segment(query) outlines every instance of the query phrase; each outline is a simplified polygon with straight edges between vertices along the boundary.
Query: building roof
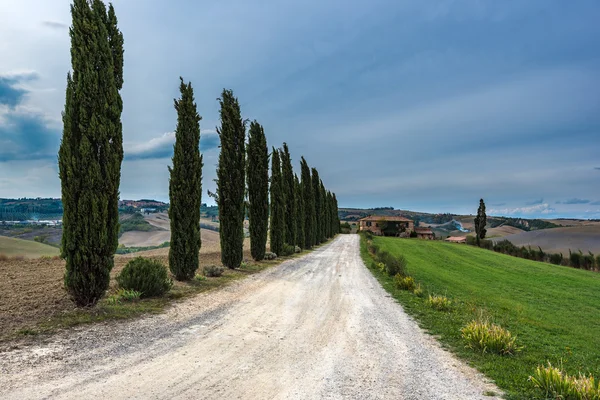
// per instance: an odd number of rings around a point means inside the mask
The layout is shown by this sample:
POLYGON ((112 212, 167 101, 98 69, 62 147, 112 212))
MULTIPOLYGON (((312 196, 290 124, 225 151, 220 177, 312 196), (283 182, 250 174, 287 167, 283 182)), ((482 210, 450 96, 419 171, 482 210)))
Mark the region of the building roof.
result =
POLYGON ((445 241, 454 242, 466 242, 466 237, 449 237, 445 239, 445 241))
POLYGON ((414 222, 411 220, 403 217, 397 216, 381 216, 373 215, 360 219, 360 221, 380 221, 382 220, 386 221, 407 222, 414 222))
POLYGON ((422 227, 415 227, 414 229, 417 234, 433 234, 433 232, 430 228, 422 227))

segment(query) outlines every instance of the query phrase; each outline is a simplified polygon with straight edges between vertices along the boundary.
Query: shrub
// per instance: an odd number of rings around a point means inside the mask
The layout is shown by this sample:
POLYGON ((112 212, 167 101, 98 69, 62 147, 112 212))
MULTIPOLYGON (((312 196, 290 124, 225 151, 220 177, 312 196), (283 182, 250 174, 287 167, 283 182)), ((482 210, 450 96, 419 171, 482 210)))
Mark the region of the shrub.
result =
POLYGON ((504 240, 497 242, 494 246, 494 251, 510 255, 517 255, 519 252, 519 248, 513 244, 513 243, 508 240, 504 239, 504 240))
POLYGON ((544 394, 546 398, 563 399, 568 400, 572 399, 581 400, 595 400, 600 399, 600 382, 595 382, 593 375, 587 376, 581 374, 577 377, 570 376, 561 369, 553 366, 548 362, 548 367, 538 366, 533 376, 528 377, 534 386, 541 390, 544 394))
POLYGON ((451 306, 451 302, 446 296, 436 295, 429 295, 428 299, 427 300, 427 304, 432 308, 439 311, 446 311, 450 310, 451 306))
POLYGON ((282 253, 283 256, 289 256, 295 253, 295 246, 287 244, 283 244, 282 253))
POLYGON ((121 288, 114 294, 108 297, 107 300, 108 304, 114 305, 119 304, 123 301, 134 301, 139 300, 142 294, 141 292, 133 290, 128 290, 121 288))
POLYGON ((600 255, 597 255, 596 258, 596 266, 599 270, 600 268, 600 255))
POLYGON ((584 269, 589 270, 593 270, 594 268, 594 257, 592 253, 590 252, 589 254, 581 256, 581 267, 584 269))
POLYGON ((385 264, 381 262, 380 262, 376 264, 377 268, 382 272, 386 271, 385 270, 385 264))
POLYGON ((413 290, 413 294, 417 296, 418 297, 423 297, 424 295, 424 291, 422 288, 420 283, 416 285, 413 290))
POLYGON ((405 276, 406 274, 406 267, 407 263, 404 256, 395 257, 386 251, 381 251, 378 257, 380 261, 385 265, 385 270, 388 275, 392 277, 398 274, 405 276))
POLYGON ((398 274, 394 276, 394 282, 397 288, 402 290, 413 291, 415 287, 415 283, 414 278, 413 278, 409 276, 404 277, 400 274, 398 274))
POLYGON ((215 265, 208 265, 210 266, 205 266, 203 269, 203 275, 207 277, 219 277, 222 275, 224 271, 224 267, 215 265))
POLYGON ((172 281, 168 276, 166 267, 160 262, 156 260, 148 259, 142 257, 138 257, 128 262, 116 279, 120 287, 127 290, 133 290, 141 292, 141 298, 160 296, 172 288, 172 281))
POLYGON ((373 235, 372 232, 368 231, 364 231, 364 234, 367 240, 371 241, 373 239, 373 235))
POLYGON ((377 256, 379 255, 380 249, 378 245, 374 243, 370 243, 368 247, 368 250, 372 255, 377 256))
POLYGON ((200 274, 196 274, 194 277, 194 280, 199 282, 204 281, 206 281, 206 276, 200 274))
POLYGON ((522 349, 516 345, 516 337, 512 335, 509 331, 496 324, 491 324, 487 321, 473 321, 461 329, 462 337, 466 342, 468 348, 481 351, 483 353, 490 352, 502 355, 514 354, 522 349))
POLYGON ((569 257, 570 265, 575 268, 581 268, 581 260, 582 256, 580 253, 576 253, 572 252, 569 250, 569 257))
POLYGON ((266 260, 273 260, 277 258, 277 254, 276 254, 272 252, 266 252, 264 258, 266 260))
POLYGON ((550 254, 549 259, 550 263, 557 265, 561 265, 563 261, 563 257, 562 253, 558 253, 560 254, 550 254))
POLYGON ((299 246, 295 246, 294 248, 294 252, 297 253, 301 253, 302 251, 302 250, 299 246))
POLYGON ((410 238, 417 238, 418 236, 417 232, 415 231, 411 231, 410 234, 410 238))

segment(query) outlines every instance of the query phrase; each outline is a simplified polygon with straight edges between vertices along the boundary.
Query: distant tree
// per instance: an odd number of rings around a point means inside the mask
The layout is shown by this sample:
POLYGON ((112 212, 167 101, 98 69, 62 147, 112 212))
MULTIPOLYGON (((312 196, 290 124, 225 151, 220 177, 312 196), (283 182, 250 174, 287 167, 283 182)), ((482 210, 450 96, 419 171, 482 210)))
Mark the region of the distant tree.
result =
POLYGON ((221 149, 217 172, 217 191, 216 196, 219 208, 221 259, 223 265, 231 269, 238 268, 241 264, 243 257, 243 243, 244 239, 243 224, 245 212, 245 124, 242 118, 238 100, 231 90, 224 89, 220 100, 220 113, 221 127, 216 129, 220 137, 221 149))
POLYGON ((293 175, 295 176, 295 183, 296 191, 295 189, 296 209, 296 236, 297 246, 303 249, 305 248, 305 240, 304 223, 305 225, 304 200, 302 190, 302 186, 297 175, 293 175))
POLYGON ((315 208, 314 216, 315 220, 315 228, 313 233, 314 237, 314 243, 319 245, 322 241, 322 225, 321 212, 322 208, 321 191, 321 181, 318 172, 315 167, 310 170, 312 171, 311 180, 313 187, 313 189, 315 208))
POLYGON ((284 242, 290 245, 297 245, 296 234, 296 200, 294 175, 291 158, 287 144, 284 141, 281 153, 282 177, 282 185, 285 202, 285 235, 284 242))
POLYGON ((185 84, 181 77, 180 88, 181 98, 175 101, 175 108, 177 112, 177 125, 175 131, 174 155, 172 159, 173 167, 168 167, 170 175, 169 186, 169 195, 170 201, 169 214, 171 230, 171 235, 169 251, 169 268, 177 280, 189 280, 193 278, 199 265, 199 253, 201 245, 200 224, 200 212, 202 188, 201 184, 203 161, 199 150, 200 138, 200 127, 199 123, 201 119, 194 101, 194 94, 191 83, 185 84))
POLYGON ((75 0, 71 7, 72 25, 70 30, 72 74, 67 74, 66 99, 63 115, 63 134, 58 156, 63 206, 63 235, 61 241, 61 256, 66 260, 65 286, 72 300, 79 306, 95 305, 107 290, 114 261, 114 254, 118 246, 119 219, 118 206, 121 164, 123 157, 123 144, 121 119, 122 101, 119 93, 123 82, 123 37, 118 28, 114 9, 111 5, 108 12, 102 1, 75 0))
POLYGON ((480 246, 480 240, 485 238, 487 232, 485 228, 487 219, 486 216, 485 204, 483 199, 480 199, 480 202, 476 218, 474 219, 475 224, 476 240, 477 246, 480 246))
POLYGON ((284 200, 282 176, 281 172, 280 157, 279 151, 273 148, 272 157, 271 182, 270 193, 271 199, 270 204, 271 208, 270 219, 270 246, 271 252, 282 255, 283 253, 285 230, 285 204, 284 200))
POLYGON ((315 200, 310 168, 305 160, 302 156, 301 161, 301 181, 305 222, 304 226, 305 240, 305 249, 311 249, 315 244, 315 232, 316 228, 315 205, 315 200))
POLYGON ((259 261, 264 258, 268 233, 269 207, 269 157, 266 139, 263 128, 258 122, 254 121, 250 125, 248 147, 248 163, 247 178, 249 205, 249 223, 251 254, 254 260, 259 261))

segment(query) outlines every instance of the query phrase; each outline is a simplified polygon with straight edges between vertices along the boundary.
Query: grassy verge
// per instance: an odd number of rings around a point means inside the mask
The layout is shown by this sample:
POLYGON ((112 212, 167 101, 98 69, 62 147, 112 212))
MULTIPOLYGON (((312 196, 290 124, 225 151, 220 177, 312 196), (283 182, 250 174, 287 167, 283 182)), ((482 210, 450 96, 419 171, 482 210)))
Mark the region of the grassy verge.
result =
MULTIPOLYGON (((35 336, 41 334, 50 334, 59 330, 79 325, 114 320, 120 320, 138 317, 145 314, 160 313, 172 302, 187 298, 205 292, 221 288, 237 280, 243 279, 266 269, 280 264, 285 261, 303 256, 311 251, 305 251, 289 256, 279 257, 274 260, 264 260, 260 262, 252 261, 235 270, 226 269, 221 277, 211 277, 200 280, 193 279, 188 282, 181 282, 175 281, 171 290, 162 297, 143 299, 132 301, 123 301, 115 303, 108 300, 109 296, 115 292, 117 288, 113 287, 109 292, 95 307, 87 309, 77 309, 63 312, 33 326, 20 329, 13 334, 0 338, 0 342, 26 336, 35 336)), ((197 271, 201 275, 202 267, 197 271)))
POLYGON ((600 276, 596 273, 525 260, 472 247, 441 242, 375 237, 374 244, 396 256, 404 255, 408 262, 408 272, 425 289, 425 295, 420 298, 409 292, 396 289, 392 279, 379 270, 367 248, 366 240, 361 238, 361 255, 365 263, 386 290, 419 322, 420 326, 437 336, 444 347, 448 348, 492 379, 506 392, 509 399, 522 399, 543 398, 541 394, 528 380, 538 365, 545 365, 548 360, 554 365, 561 364, 568 373, 576 375, 580 372, 600 377, 600 276), (523 346, 522 351, 512 356, 506 356, 477 352, 465 347, 460 330, 471 321, 483 317, 507 329, 516 336, 518 345, 523 346), (453 303, 449 312, 437 311, 428 306, 426 300, 428 294, 446 295, 453 303))

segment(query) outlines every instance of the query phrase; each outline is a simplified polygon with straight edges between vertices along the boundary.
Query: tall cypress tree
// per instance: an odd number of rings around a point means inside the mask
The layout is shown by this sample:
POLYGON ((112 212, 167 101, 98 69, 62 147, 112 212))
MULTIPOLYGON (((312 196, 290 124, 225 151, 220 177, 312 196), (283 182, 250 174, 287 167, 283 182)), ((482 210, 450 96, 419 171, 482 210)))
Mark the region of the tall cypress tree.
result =
POLYGON ((248 165, 247 176, 249 207, 248 206, 251 253, 254 260, 259 261, 263 259, 265 254, 268 231, 269 207, 269 159, 266 139, 263 128, 258 122, 254 121, 250 124, 247 154, 248 165))
POLYGON ((321 210, 322 206, 321 199, 321 183, 318 172, 315 167, 311 169, 312 173, 311 180, 313 187, 314 204, 315 204, 314 216, 315 224, 313 232, 314 239, 314 243, 318 245, 322 242, 322 235, 321 237, 322 227, 321 210))
POLYGON ((334 215, 334 234, 336 234, 340 233, 340 223, 338 209, 338 203, 335 192, 333 195, 334 215))
POLYGON ((320 184, 320 212, 319 217, 321 221, 321 229, 320 233, 321 237, 321 242, 325 242, 327 239, 328 219, 327 212, 326 197, 326 193, 324 185, 321 179, 320 184))
POLYGON ((333 236, 333 223, 332 216, 333 208, 331 192, 330 193, 327 189, 325 198, 326 200, 326 216, 325 216, 327 223, 327 228, 326 232, 327 238, 332 238, 333 236))
POLYGON ((296 236, 297 246, 303 249, 305 248, 305 239, 304 226, 305 222, 304 207, 304 200, 302 192, 302 187, 299 180, 297 175, 294 175, 295 186, 296 212, 296 236))
POLYGON ((231 90, 224 89, 219 100, 221 125, 217 130, 220 138, 221 148, 217 172, 217 198, 219 209, 221 256, 223 265, 232 269, 239 267, 243 258, 243 243, 244 239, 243 224, 245 212, 245 124, 242 118, 238 100, 231 90))
POLYGON ((63 117, 63 134, 58 156, 63 206, 63 234, 61 244, 61 256, 66 260, 65 286, 73 301, 80 306, 94 305, 104 294, 109 284, 109 275, 114 263, 113 257, 118 245, 118 203, 121 165, 123 157, 121 118, 122 104, 119 91, 122 86, 123 55, 123 37, 117 26, 117 19, 112 7, 108 14, 103 1, 75 0, 71 7, 72 25, 70 29, 72 74, 68 73, 65 106, 63 117))
POLYGON ((478 209, 477 215, 474 221, 475 225, 476 236, 476 240, 477 246, 480 246, 480 240, 485 238, 487 231, 485 228, 487 221, 485 204, 483 199, 480 199, 480 203, 478 209))
POLYGON ((169 268, 177 280, 189 280, 193 278, 199 265, 199 251, 201 246, 200 225, 201 185, 203 160, 199 150, 200 136, 200 129, 199 122, 201 118, 197 111, 193 90, 191 83, 185 84, 182 77, 180 85, 181 99, 173 101, 177 112, 177 124, 175 132, 176 141, 174 145, 173 166, 168 168, 170 173, 169 190, 170 203, 169 214, 171 229, 171 236, 169 252, 169 268))
POLYGON ((301 179, 304 213, 304 217, 305 249, 311 249, 315 244, 315 227, 316 223, 315 212, 315 205, 313 188, 310 169, 305 159, 302 156, 301 161, 301 179))
POLYGON ((291 158, 287 144, 284 141, 281 154, 282 174, 283 190, 285 202, 285 235, 284 242, 290 245, 297 245, 296 234, 296 204, 295 183, 291 158))
POLYGON ((280 156, 279 151, 273 148, 272 158, 271 181, 270 193, 271 197, 270 206, 271 206, 270 219, 270 250, 278 255, 283 255, 284 238, 285 234, 285 205, 283 189, 283 182, 281 168, 280 156))

